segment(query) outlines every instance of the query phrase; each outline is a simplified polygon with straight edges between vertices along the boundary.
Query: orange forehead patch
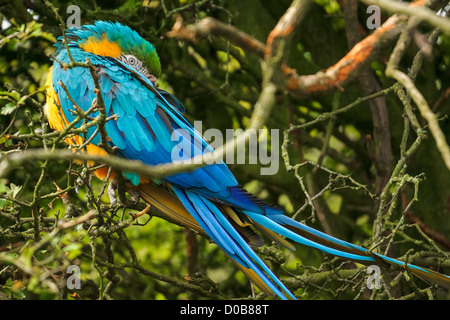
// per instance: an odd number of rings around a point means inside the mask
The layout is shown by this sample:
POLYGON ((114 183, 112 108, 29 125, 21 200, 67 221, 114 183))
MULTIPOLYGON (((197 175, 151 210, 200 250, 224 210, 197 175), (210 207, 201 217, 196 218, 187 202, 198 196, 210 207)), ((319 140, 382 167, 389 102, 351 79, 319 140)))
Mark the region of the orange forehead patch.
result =
POLYGON ((121 50, 119 46, 116 42, 111 42, 105 37, 98 39, 92 36, 90 36, 85 43, 80 44, 80 47, 86 51, 97 55, 104 56, 108 56, 116 58, 121 54, 121 50))

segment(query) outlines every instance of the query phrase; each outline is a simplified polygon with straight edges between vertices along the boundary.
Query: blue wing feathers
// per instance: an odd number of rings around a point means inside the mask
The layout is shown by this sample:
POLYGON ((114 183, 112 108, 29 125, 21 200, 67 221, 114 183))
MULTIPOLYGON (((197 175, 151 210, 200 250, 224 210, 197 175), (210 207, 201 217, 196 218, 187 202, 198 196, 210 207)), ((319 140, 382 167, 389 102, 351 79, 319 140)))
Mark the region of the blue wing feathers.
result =
POLYGON ((113 95, 114 99, 113 99, 111 104, 112 108, 114 114, 118 116, 119 120, 123 118, 125 114, 125 109, 121 107, 121 105, 118 99, 116 99, 116 95, 114 93, 113 95))
POLYGON ((102 99, 103 99, 106 111, 109 117, 114 115, 111 109, 112 109, 113 93, 111 92, 107 92, 109 93, 102 93, 102 99))
POLYGON ((112 120, 105 122, 105 129, 108 133, 108 136, 115 142, 114 144, 120 149, 124 149, 126 146, 126 142, 122 135, 120 130, 118 129, 116 121, 112 120))
MULTIPOLYGON (((185 118, 180 115, 183 110, 178 101, 174 109, 167 101, 171 97, 167 92, 156 100, 154 93, 143 90, 139 87, 139 83, 128 74, 110 64, 100 78, 105 105, 111 105, 111 111, 120 118, 116 121, 109 121, 106 126, 112 145, 119 147, 119 154, 127 158, 140 160, 145 163, 152 164, 171 162, 171 149, 178 148, 177 141, 172 141, 171 134, 174 129, 185 129, 180 131, 188 144, 186 150, 178 150, 190 156, 212 150, 185 118), (171 122, 171 127, 155 112, 157 103, 167 115, 171 122), (137 86, 138 92, 146 94, 137 95, 136 90, 128 89, 137 86)), ((272 282, 289 292, 256 255, 211 201, 192 192, 188 196, 178 188, 174 187, 175 192, 189 211, 211 238, 232 258, 242 265, 255 271, 262 280, 280 297, 286 298, 272 282)), ((197 169, 191 173, 184 173, 166 178, 171 183, 175 183, 186 189, 192 189, 209 198, 218 198, 244 208, 252 209, 260 213, 265 211, 259 206, 254 204, 240 189, 234 176, 223 163, 219 163, 197 169)), ((79 105, 88 108, 94 97, 91 93, 92 85, 90 74, 80 71, 77 75, 78 85, 70 83, 68 89, 72 96, 85 100, 79 105)), ((130 173, 123 173, 135 185, 139 184, 140 179, 138 175, 130 173)), ((66 104, 64 110, 66 115, 70 107, 66 104)), ((60 71, 68 77, 69 73, 60 71)))
POLYGON ((127 86, 122 84, 117 86, 115 92, 116 98, 118 102, 118 107, 122 109, 124 113, 130 116, 135 117, 136 115, 136 108, 131 102, 129 98, 130 98, 130 94, 126 92, 126 88, 127 86))
MULTIPOLYGON (((99 64, 101 68, 99 81, 102 89, 105 106, 111 106, 112 113, 118 116, 116 123, 107 125, 112 146, 117 146, 120 150, 120 154, 128 158, 139 160, 151 165, 172 162, 171 151, 177 147, 178 142, 172 140, 172 133, 174 129, 181 129, 190 145, 189 150, 178 150, 185 153, 186 158, 190 158, 192 153, 197 154, 212 149, 193 128, 191 124, 180 114, 185 108, 177 99, 166 92, 157 97, 155 93, 148 90, 127 71, 106 59, 92 55, 91 61, 99 64), (159 107, 171 122, 169 127, 155 110, 159 107), (177 105, 173 108, 167 101, 166 97, 177 105), (152 143, 155 137, 159 138, 157 143, 152 143), (147 128, 151 128, 151 134, 147 128), (198 145, 202 146, 200 151, 198 145), (149 152, 142 152, 144 149, 149 152)), ((183 180, 183 187, 190 187, 189 180, 193 183, 192 187, 201 189, 211 196, 228 197, 230 193, 228 188, 238 184, 235 178, 223 162, 198 169, 190 173, 177 175, 168 179, 169 182, 176 183, 183 180)), ((83 68, 79 67, 64 71, 55 64, 56 78, 65 82, 72 77, 77 79, 75 83, 68 86, 69 93, 79 99, 80 105, 85 108, 89 107, 94 97, 92 76, 83 68), (75 78, 71 72, 76 72, 75 78)), ((71 104, 66 102, 63 109, 70 123, 74 118, 69 111, 71 104)), ((84 62, 86 56, 78 57, 76 47, 71 51, 74 58, 84 62)), ((64 50, 57 58, 64 62, 69 62, 66 54, 64 50)), ((133 182, 139 182, 135 178, 133 182)))

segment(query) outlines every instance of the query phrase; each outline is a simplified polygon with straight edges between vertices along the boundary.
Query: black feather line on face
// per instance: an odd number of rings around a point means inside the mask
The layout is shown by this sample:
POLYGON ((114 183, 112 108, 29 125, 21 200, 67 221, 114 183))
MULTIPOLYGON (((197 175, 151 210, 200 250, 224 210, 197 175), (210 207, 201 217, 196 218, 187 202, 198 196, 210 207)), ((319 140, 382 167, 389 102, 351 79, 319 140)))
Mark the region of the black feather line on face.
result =
POLYGON ((151 82, 154 84, 157 80, 157 76, 150 74, 148 70, 145 66, 142 61, 137 58, 136 56, 129 54, 125 55, 119 55, 118 60, 124 63, 133 68, 145 77, 151 82))

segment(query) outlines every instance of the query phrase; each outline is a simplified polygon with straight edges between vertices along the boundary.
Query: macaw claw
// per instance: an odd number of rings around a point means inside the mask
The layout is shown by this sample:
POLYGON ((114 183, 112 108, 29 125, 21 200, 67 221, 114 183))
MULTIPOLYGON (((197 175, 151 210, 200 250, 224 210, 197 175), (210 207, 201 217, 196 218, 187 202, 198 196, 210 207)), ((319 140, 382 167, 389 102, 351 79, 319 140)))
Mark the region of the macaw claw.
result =
POLYGON ((110 182, 108 186, 107 191, 110 201, 111 205, 113 205, 117 204, 116 190, 117 188, 117 181, 114 177, 110 182))

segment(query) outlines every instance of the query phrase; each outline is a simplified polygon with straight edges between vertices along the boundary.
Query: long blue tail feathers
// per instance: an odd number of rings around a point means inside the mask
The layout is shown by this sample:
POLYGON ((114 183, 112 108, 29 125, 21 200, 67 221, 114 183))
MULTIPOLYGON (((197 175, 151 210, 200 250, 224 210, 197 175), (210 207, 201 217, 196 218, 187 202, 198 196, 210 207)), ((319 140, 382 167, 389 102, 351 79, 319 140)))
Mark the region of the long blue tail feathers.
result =
MULTIPOLYGON (((367 265, 375 264, 387 266, 394 266, 406 268, 413 274, 424 280, 450 289, 450 277, 431 270, 413 265, 372 252, 367 249, 333 237, 292 219, 275 210, 264 213, 233 209, 228 206, 211 200, 194 192, 171 185, 171 189, 176 197, 169 201, 179 200, 182 205, 203 230, 231 259, 262 291, 270 295, 277 296, 281 299, 295 299, 295 297, 273 273, 254 251, 251 247, 262 244, 257 239, 258 235, 254 230, 265 236, 269 237, 291 250, 296 249, 288 240, 317 249, 323 252, 367 265), (253 233, 256 240, 251 240, 253 233)), ((146 201, 145 185, 139 185, 138 190, 146 201)))

